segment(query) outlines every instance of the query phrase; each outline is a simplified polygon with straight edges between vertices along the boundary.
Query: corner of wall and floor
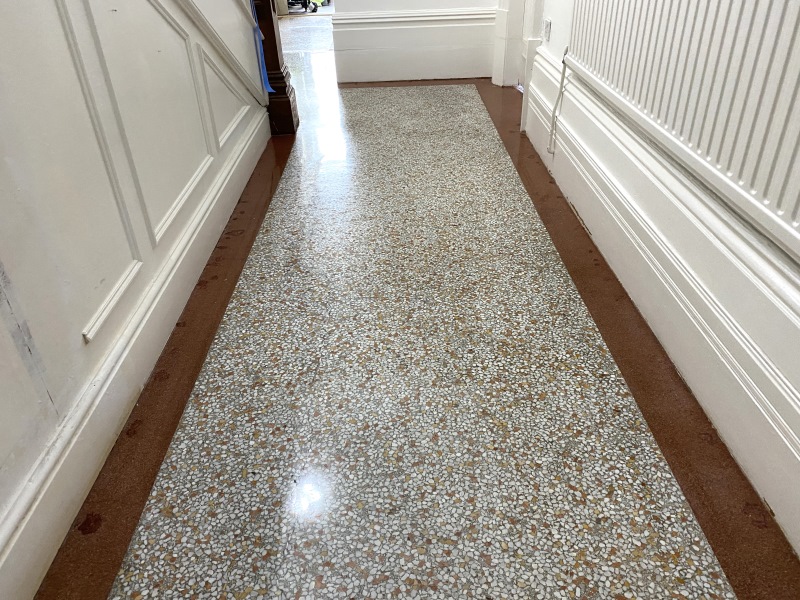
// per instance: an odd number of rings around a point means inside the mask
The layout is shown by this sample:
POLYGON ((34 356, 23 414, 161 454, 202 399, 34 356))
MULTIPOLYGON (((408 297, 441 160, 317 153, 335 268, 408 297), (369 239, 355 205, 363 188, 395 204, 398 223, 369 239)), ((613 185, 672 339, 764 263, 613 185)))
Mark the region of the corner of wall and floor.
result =
MULTIPOLYGON (((748 92, 770 73, 758 66, 772 43, 780 45, 774 60, 797 66, 798 55, 786 45, 798 16, 796 6, 780 28, 775 15, 763 15, 754 8, 738 16, 751 21, 746 45, 726 46, 722 34, 710 38, 716 49, 704 62, 719 61, 716 78, 690 80, 702 75, 704 55, 694 53, 699 42, 689 36, 692 19, 689 3, 676 3, 675 28, 687 22, 683 46, 654 41, 651 46, 662 49, 663 61, 646 88, 636 88, 636 61, 626 71, 615 58, 635 51, 639 39, 648 40, 659 33, 619 18, 606 54, 591 47, 594 29, 590 3, 545 1, 544 14, 553 23, 552 38, 536 52, 526 93, 523 128, 605 257, 706 412, 717 431, 770 510, 795 549, 800 548, 800 372, 797 350, 800 340, 800 290, 798 226, 781 220, 792 212, 791 196, 798 183, 790 162, 797 158, 779 130, 797 131, 799 122, 789 82, 782 86, 776 77, 764 80, 762 93, 781 117, 747 111, 748 92), (709 161, 698 161, 665 125, 680 129, 681 107, 677 99, 689 96, 698 105, 731 102, 728 119, 683 117, 696 128, 686 134, 709 154, 709 161), (753 188, 785 191, 783 212, 775 210, 775 195, 757 201, 711 163, 727 151, 757 174, 753 188), (554 155, 548 153, 551 116, 561 77, 561 54, 569 42, 571 60, 557 121, 554 155), (731 146, 737 126, 756 131, 756 136, 731 146), (693 84, 693 91, 670 97, 670 80, 673 88, 693 84), (777 25, 776 32, 762 33, 759 16, 777 25), (671 73, 684 64, 683 79, 671 73), (774 162, 752 162, 763 154, 774 162), (658 93, 669 101, 660 106, 658 93)), ((638 61, 658 60, 653 51, 638 61)), ((724 25, 733 28, 732 17, 724 25)))

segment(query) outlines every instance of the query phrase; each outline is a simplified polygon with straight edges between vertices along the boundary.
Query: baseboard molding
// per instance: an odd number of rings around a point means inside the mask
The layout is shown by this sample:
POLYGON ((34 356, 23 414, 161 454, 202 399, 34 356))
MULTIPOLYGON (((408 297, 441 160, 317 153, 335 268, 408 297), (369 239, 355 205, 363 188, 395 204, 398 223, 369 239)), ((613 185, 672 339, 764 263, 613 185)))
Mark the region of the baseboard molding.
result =
POLYGON ((476 8, 472 9, 445 9, 336 13, 332 20, 337 73, 339 82, 389 81, 413 79, 439 79, 485 77, 491 76, 494 49, 495 9, 476 8))
POLYGON ((119 338, 60 427, 0 526, 0 599, 21 600, 32 598, 112 447, 156 361, 234 207, 269 139, 269 125, 266 110, 258 110, 192 218, 119 338))
POLYGON ((485 24, 494 21, 496 9, 492 8, 473 8, 439 9, 433 9, 348 12, 334 13, 332 20, 334 26, 373 24, 388 27, 402 26, 409 27, 416 27, 422 23, 454 25, 462 25, 471 21, 475 21, 485 24))
POLYGON ((741 221, 667 157, 659 153, 646 139, 575 78, 568 84, 558 123, 556 154, 546 154, 550 116, 560 74, 558 66, 539 52, 534 62, 532 82, 527 91, 526 130, 530 139, 586 225, 596 243, 694 393, 740 466, 772 510, 795 550, 800 549, 800 377, 797 367, 797 349, 800 345, 800 282, 795 267, 775 248, 741 221))

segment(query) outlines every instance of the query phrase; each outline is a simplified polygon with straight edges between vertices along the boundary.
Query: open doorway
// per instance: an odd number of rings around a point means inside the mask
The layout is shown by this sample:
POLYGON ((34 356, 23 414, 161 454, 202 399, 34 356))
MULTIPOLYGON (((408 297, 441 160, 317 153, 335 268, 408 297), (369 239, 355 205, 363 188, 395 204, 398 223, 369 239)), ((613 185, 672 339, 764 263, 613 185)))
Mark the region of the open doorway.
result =
POLYGON ((322 16, 334 14, 333 0, 276 0, 276 9, 279 17, 312 16, 322 16))
POLYGON ((333 50, 332 23, 332 16, 335 11, 334 0, 276 0, 276 7, 278 14, 278 21, 284 56, 290 63, 295 62, 286 54, 317 52, 327 52, 333 50))
MULTIPOLYGON (((326 6, 318 5, 323 0, 316 0, 317 12, 311 12, 312 8, 305 9, 299 5, 300 0, 290 0, 288 15, 278 16, 278 22, 284 57, 295 79, 302 77, 302 70, 306 68, 309 61, 308 53, 330 53, 333 49, 332 18, 334 11, 333 0, 325 0, 326 6), (297 6, 292 5, 297 1, 297 6)), ((313 0, 301 0, 310 4, 313 0)), ((278 0, 285 4, 288 0, 278 0)))

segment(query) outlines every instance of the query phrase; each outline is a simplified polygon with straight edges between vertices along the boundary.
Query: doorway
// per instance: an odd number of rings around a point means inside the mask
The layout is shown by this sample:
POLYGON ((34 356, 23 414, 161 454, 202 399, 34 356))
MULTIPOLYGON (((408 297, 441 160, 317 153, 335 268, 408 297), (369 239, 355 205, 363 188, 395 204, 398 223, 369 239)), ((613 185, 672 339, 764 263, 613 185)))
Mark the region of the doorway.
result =
POLYGON ((333 0, 276 0, 276 9, 279 17, 316 16, 322 16, 334 14, 333 0))

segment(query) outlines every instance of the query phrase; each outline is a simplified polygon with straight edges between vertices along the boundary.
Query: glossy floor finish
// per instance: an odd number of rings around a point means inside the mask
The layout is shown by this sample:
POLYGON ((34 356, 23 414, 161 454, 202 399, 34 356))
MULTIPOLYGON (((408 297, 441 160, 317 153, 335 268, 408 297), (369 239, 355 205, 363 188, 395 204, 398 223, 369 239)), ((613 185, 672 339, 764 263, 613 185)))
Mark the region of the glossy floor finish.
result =
POLYGON ((145 508, 110 597, 345 598, 353 597, 502 598, 640 597, 733 598, 732 591, 589 314, 540 221, 474 86, 336 90, 330 54, 310 55, 301 71, 315 78, 314 93, 296 78, 303 122, 290 159, 145 508))
MULTIPOLYGON (((279 25, 284 56, 289 62, 302 67, 302 60, 310 60, 313 54, 333 51, 332 22, 330 15, 316 15, 312 18, 279 17, 279 25)), ((291 71, 295 77, 299 75, 302 71, 296 69, 291 71)))

